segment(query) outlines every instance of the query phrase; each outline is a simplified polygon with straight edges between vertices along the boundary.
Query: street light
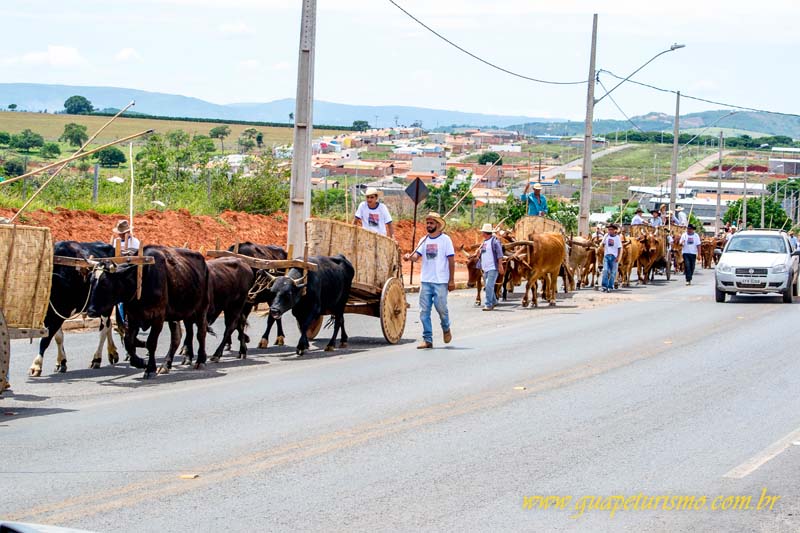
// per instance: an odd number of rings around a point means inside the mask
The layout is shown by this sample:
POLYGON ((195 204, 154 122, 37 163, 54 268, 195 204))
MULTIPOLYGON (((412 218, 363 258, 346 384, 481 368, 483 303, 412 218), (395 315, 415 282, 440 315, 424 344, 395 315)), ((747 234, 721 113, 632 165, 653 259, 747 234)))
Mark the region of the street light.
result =
POLYGON ((592 40, 587 92, 587 107, 585 123, 583 164, 578 231, 581 235, 589 233, 589 216, 591 201, 592 184, 591 180, 592 172, 592 158, 593 135, 592 128, 594 106, 650 63, 663 54, 685 47, 685 45, 674 43, 669 49, 661 51, 638 68, 598 99, 593 98, 596 79, 595 63, 596 59, 597 14, 594 14, 593 21, 592 40))

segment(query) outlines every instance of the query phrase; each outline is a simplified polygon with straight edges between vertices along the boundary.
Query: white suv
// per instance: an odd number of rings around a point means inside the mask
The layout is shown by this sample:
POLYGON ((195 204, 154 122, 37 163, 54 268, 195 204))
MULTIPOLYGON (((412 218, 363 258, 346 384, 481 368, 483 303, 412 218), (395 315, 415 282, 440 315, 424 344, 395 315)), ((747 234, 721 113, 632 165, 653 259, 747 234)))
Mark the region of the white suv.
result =
POLYGON ((738 293, 751 294, 782 293, 784 303, 792 303, 792 297, 798 295, 798 257, 800 251, 793 251, 791 244, 785 232, 774 230, 746 230, 734 234, 728 241, 715 269, 715 293, 717 302, 724 302, 728 293, 733 294, 738 293))

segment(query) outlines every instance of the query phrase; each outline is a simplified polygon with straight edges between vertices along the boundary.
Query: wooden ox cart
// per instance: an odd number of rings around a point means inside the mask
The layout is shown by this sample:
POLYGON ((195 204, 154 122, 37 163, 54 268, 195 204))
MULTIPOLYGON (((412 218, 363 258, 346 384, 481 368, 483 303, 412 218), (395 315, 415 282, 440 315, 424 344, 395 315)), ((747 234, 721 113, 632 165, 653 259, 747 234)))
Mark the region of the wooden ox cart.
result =
POLYGON ((638 238, 645 234, 654 235, 658 240, 663 252, 662 257, 655 261, 652 267, 650 279, 653 279, 656 270, 663 270, 665 277, 668 282, 671 278, 672 268, 672 264, 669 241, 670 229, 666 226, 661 226, 654 228, 645 224, 640 225, 627 225, 623 226, 623 232, 633 238, 638 238))
POLYGON ((565 232, 562 224, 555 220, 541 216, 524 216, 517 221, 514 227, 514 234, 515 240, 526 240, 534 233, 555 232, 565 234, 565 232))

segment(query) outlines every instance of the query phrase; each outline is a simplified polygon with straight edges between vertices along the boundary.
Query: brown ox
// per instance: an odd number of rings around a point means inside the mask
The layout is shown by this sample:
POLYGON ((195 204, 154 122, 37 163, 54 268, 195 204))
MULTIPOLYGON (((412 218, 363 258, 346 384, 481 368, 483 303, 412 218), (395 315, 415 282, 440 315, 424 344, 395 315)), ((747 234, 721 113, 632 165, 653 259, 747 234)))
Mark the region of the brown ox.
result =
POLYGON ((714 259, 713 255, 716 244, 716 240, 713 238, 701 238, 700 255, 702 268, 707 269, 713 268, 713 263, 714 259))
MULTIPOLYGON (((618 268, 618 277, 620 285, 630 287, 630 275, 634 266, 638 266, 639 257, 641 253, 642 248, 640 240, 644 237, 632 238, 625 236, 623 239, 623 247, 622 254, 618 268)), ((641 281, 642 276, 640 266, 636 272, 641 281)))
POLYGON ((517 241, 505 246, 515 248, 515 252, 510 261, 510 270, 512 277, 516 276, 521 281, 520 277, 525 277, 527 281, 522 302, 522 307, 528 307, 528 292, 531 291, 532 297, 531 303, 532 307, 538 307, 536 284, 538 280, 542 280, 545 288, 546 298, 553 307, 556 302, 556 293, 557 279, 566 260, 566 245, 564 237, 559 233, 537 233, 531 235, 528 241, 517 241))
MULTIPOLYGON (((467 287, 470 288, 476 287, 476 293, 475 306, 479 307, 482 303, 483 275, 483 271, 477 268, 477 263, 480 256, 480 244, 475 244, 467 247, 462 244, 461 249, 467 260, 466 264, 468 275, 467 287)), ((495 294, 497 299, 500 300, 501 291, 505 278, 504 276, 498 276, 495 285, 495 294)), ((500 261, 503 270, 507 267, 508 257, 503 257, 500 261)), ((506 301, 506 295, 504 291, 502 300, 506 301)))
POLYGON ((650 280, 655 265, 660 261, 664 259, 666 252, 664 240, 656 235, 649 234, 645 234, 641 240, 641 250, 638 262, 639 283, 646 284, 650 280))
POLYGON ((581 237, 571 237, 568 239, 569 249, 569 254, 568 263, 574 273, 575 285, 579 288, 587 285, 588 272, 590 264, 594 264, 589 260, 594 251, 594 246, 591 240, 581 237))

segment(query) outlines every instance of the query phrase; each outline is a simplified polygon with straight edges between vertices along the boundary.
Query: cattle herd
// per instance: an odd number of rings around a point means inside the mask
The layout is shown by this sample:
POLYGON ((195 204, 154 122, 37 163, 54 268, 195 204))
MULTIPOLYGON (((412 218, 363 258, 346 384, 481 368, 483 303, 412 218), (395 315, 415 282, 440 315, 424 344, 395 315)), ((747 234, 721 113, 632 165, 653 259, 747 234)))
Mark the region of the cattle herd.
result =
MULTIPOLYGON (((564 293, 591 286, 597 291, 602 273, 603 255, 603 234, 597 231, 590 237, 565 236, 559 232, 532 233, 524 240, 516 240, 510 231, 501 230, 496 232, 496 237, 501 241, 504 252, 502 262, 505 274, 497 279, 495 290, 498 299, 507 300, 507 293, 525 282, 522 307, 538 306, 537 287, 540 282, 542 296, 551 306, 556 304, 557 278, 562 277, 564 293)), ((646 285, 658 273, 683 272, 683 258, 677 243, 685 228, 678 226, 655 228, 648 226, 628 226, 623 231, 623 249, 614 286, 630 286, 632 274, 635 268, 637 275, 637 283, 646 285)), ((480 255, 480 244, 460 248, 467 261, 468 275, 468 287, 477 287, 475 306, 481 306, 483 274, 476 266, 480 255)), ((699 257, 703 268, 712 268, 715 260, 714 250, 724 247, 724 240, 712 238, 703 238, 699 257)))
MULTIPOLYGON (((112 313, 131 366, 145 370, 144 377, 168 373, 181 342, 182 325, 186 332, 183 348, 183 363, 202 368, 206 362, 206 337, 209 326, 224 313, 224 332, 210 360, 217 361, 232 341, 232 333, 237 330, 239 341, 238 357, 246 358, 248 337, 244 331, 248 316, 255 306, 262 303, 269 305, 268 325, 258 346, 267 347, 270 329, 277 324, 276 345, 283 345, 285 338, 281 318, 287 311, 292 310, 301 332, 296 352, 300 355, 309 347, 307 330, 324 315, 332 315, 334 334, 326 349, 332 349, 337 335, 341 332, 341 344, 346 347, 347 337, 344 326, 344 311, 354 275, 354 268, 344 256, 308 258, 308 262, 317 265, 314 270, 295 268, 271 271, 255 268, 239 257, 222 257, 206 261, 201 253, 187 249, 152 245, 144 246, 143 255, 155 261, 142 269, 141 280, 137 279, 138 266, 111 261, 116 252, 112 246, 99 242, 59 241, 54 246, 54 255, 83 259, 86 266, 53 265, 50 303, 44 322, 50 335, 41 339, 38 354, 29 370, 29 376, 41 376, 44 354, 54 337, 58 348, 56 372, 67 372, 67 358, 63 346, 62 324, 74 314, 84 313, 100 319, 100 340, 90 368, 100 368, 103 345, 107 345, 109 364, 116 364, 120 360, 112 336, 112 313), (170 330, 170 345, 161 367, 156 367, 155 355, 158 338, 166 322, 170 330), (147 348, 147 361, 136 355, 136 347, 147 348), (149 331, 145 342, 138 340, 139 331, 149 331), (193 351, 195 334, 197 345, 196 361, 193 351)), ((288 256, 283 248, 246 242, 238 245, 237 254, 263 260, 284 260, 288 256)))
MULTIPOLYGON (((58 241, 54 246, 54 255, 83 259, 86 267, 54 265, 50 302, 44 323, 50 334, 40 340, 39 352, 29 370, 29 376, 41 376, 44 354, 54 337, 57 345, 56 372, 67 372, 67 361, 61 328, 66 319, 81 313, 100 318, 100 338, 90 368, 100 368, 104 345, 111 365, 120 360, 111 332, 114 324, 123 341, 127 359, 133 367, 145 369, 144 378, 170 372, 175 354, 181 345, 182 329, 186 331, 182 349, 182 363, 202 368, 206 362, 206 338, 209 327, 220 315, 224 315, 224 330, 210 361, 218 362, 226 346, 230 347, 234 330, 239 334, 238 358, 246 358, 249 339, 245 331, 248 316, 259 303, 269 305, 267 325, 257 347, 266 349, 271 329, 277 326, 276 346, 285 344, 282 316, 291 309, 301 335, 295 351, 301 356, 309 347, 308 333, 323 315, 330 315, 334 332, 325 350, 333 349, 337 335, 341 335, 341 347, 348 343, 343 316, 354 277, 354 268, 345 256, 308 258, 317 266, 314 270, 293 269, 269 271, 255 267, 236 256, 206 260, 202 254, 185 248, 145 245, 142 255, 152 257, 155 263, 145 267, 137 281, 138 266, 113 262, 114 247, 100 242, 58 241), (166 322, 170 331, 170 346, 160 368, 155 358, 158 338, 166 322), (147 348, 147 361, 136 355, 136 347, 147 348), (149 330, 146 341, 138 340, 139 332, 149 330), (195 358, 192 336, 196 337, 197 353, 195 358)), ((504 248, 504 276, 498 279, 495 289, 498 297, 507 300, 507 293, 525 282, 521 306, 538 306, 539 282, 543 299, 555 306, 558 280, 561 276, 565 293, 583 287, 598 287, 603 255, 602 235, 597 233, 590 237, 566 237, 560 232, 531 233, 525 240, 516 240, 507 230, 496 232, 504 248)), ((629 286, 634 267, 640 284, 647 284, 658 271, 682 270, 681 256, 670 244, 678 240, 666 230, 634 226, 624 233, 617 285, 629 286)), ((259 260, 286 260, 287 254, 281 247, 247 242, 237 245, 238 254, 259 260)), ((468 287, 477 287, 476 306, 481 304, 482 275, 476 268, 480 244, 461 248, 467 259, 468 287)), ((703 268, 713 267, 715 249, 725 244, 704 238, 700 257, 703 268)))

